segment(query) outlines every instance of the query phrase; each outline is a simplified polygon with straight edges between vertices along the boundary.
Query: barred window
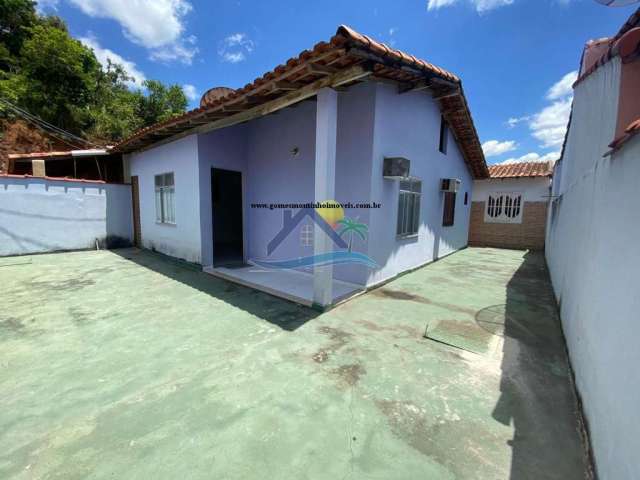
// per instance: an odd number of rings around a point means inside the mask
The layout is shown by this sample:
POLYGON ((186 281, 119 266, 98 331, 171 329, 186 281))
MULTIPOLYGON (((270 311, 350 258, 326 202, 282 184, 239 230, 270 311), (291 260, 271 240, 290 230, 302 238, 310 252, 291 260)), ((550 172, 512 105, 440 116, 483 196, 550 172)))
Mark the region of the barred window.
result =
POLYGON ((156 221, 159 223, 175 224, 175 197, 174 176, 173 172, 156 175, 155 178, 155 194, 156 216, 156 221))
POLYGON ((397 225, 397 237, 403 237, 417 235, 419 230, 420 216, 421 186, 421 181, 416 179, 400 181, 398 208, 397 225))
POLYGON ((506 192, 498 192, 489 195, 486 202, 485 215, 485 223, 521 223, 523 206, 521 193, 506 192))

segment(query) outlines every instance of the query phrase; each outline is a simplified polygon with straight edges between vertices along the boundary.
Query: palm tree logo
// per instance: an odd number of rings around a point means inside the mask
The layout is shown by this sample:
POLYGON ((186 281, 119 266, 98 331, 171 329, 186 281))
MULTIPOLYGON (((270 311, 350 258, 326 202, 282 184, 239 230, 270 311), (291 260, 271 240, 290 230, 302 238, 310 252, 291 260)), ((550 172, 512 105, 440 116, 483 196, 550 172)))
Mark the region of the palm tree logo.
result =
POLYGON ((343 219, 337 221, 338 224, 341 225, 341 229, 338 231, 338 235, 342 236, 347 233, 349 233, 348 251, 351 252, 352 250, 352 245, 354 234, 358 235, 362 240, 365 240, 367 235, 368 230, 368 226, 363 223, 359 223, 356 218, 355 220, 348 217, 344 217, 343 219))

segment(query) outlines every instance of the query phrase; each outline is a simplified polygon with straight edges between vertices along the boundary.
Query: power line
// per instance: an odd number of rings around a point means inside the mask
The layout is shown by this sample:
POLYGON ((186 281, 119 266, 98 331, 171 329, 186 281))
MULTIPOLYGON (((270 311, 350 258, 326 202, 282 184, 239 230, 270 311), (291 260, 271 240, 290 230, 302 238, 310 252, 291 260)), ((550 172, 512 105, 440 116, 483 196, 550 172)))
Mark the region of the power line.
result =
POLYGON ((2 102, 20 116, 37 127, 43 130, 61 140, 68 145, 75 148, 79 146, 85 146, 87 145, 96 146, 98 145, 75 135, 47 122, 36 116, 24 110, 3 98, 0 98, 0 102, 2 102), (64 138, 76 141, 76 144, 71 143, 64 138))

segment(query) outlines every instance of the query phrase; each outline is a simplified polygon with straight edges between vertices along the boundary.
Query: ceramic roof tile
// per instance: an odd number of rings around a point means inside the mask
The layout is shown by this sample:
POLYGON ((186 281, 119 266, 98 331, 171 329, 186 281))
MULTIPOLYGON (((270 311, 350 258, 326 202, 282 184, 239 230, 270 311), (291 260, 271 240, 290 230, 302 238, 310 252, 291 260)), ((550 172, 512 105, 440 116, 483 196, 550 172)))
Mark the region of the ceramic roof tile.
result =
POLYGON ((186 113, 142 129, 117 144, 114 149, 125 152, 134 151, 174 135, 182 134, 196 127, 191 121, 215 113, 216 117, 232 116, 235 112, 224 112, 223 107, 229 103, 237 108, 243 100, 250 98, 253 102, 274 100, 279 94, 270 89, 273 81, 282 80, 304 86, 316 80, 312 73, 302 75, 301 70, 309 61, 321 65, 329 65, 337 70, 349 68, 367 61, 373 64, 374 76, 401 82, 415 82, 440 78, 442 82, 434 85, 434 89, 446 90, 446 98, 439 100, 443 115, 448 121, 462 151, 464 158, 475 178, 484 178, 488 176, 486 162, 460 80, 456 75, 406 53, 398 51, 355 31, 349 27, 341 25, 329 42, 319 42, 310 50, 304 50, 296 57, 292 58, 245 86, 186 113))
POLYGON ((517 163, 490 165, 489 170, 490 178, 505 178, 528 177, 540 177, 551 176, 552 172, 552 164, 549 162, 517 162, 517 163))

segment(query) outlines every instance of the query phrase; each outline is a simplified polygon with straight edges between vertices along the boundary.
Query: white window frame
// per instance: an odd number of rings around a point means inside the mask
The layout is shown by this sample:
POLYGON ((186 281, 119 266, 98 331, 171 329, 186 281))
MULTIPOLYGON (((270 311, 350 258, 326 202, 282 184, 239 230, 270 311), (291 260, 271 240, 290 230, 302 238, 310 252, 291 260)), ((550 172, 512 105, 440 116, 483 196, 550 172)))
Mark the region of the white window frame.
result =
POLYGON ((419 232, 420 222, 420 209, 422 184, 421 180, 414 178, 404 180, 400 180, 399 185, 397 218, 396 225, 396 234, 397 238, 408 238, 417 236, 419 232))
POLYGON ((522 218, 524 206, 524 196, 522 192, 493 192, 488 195, 485 205, 484 219, 485 223, 499 223, 518 224, 522 223, 522 218))
POLYGON ((176 225, 175 212, 175 176, 174 172, 165 172, 165 173, 154 175, 155 198, 156 214, 156 223, 161 224, 176 225))

